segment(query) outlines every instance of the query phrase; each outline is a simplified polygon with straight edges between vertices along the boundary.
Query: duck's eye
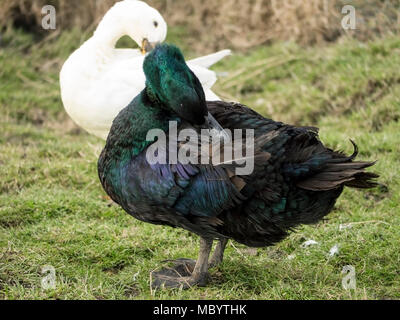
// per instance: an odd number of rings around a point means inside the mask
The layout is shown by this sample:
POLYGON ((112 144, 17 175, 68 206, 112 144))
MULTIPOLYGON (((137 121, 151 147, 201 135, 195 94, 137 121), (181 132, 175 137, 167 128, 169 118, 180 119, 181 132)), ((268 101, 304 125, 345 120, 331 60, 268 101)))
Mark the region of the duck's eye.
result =
POLYGON ((153 21, 154 26, 157 28, 158 26, 158 22, 157 21, 153 21))

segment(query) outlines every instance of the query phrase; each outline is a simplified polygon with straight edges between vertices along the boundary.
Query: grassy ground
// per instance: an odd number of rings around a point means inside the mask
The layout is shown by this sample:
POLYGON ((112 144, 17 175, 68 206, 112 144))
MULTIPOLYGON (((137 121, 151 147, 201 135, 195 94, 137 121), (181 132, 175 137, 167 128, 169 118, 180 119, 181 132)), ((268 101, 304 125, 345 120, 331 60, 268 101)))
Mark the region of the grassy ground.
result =
MULTIPOLYGON (((198 238, 183 230, 144 224, 128 216, 117 206, 108 204, 97 178, 96 161, 104 142, 77 128, 67 117, 60 102, 58 87, 58 71, 62 62, 85 37, 77 32, 63 33, 57 38, 39 43, 29 35, 10 31, 3 35, 0 56, 0 299, 160 299, 240 299, 400 299, 400 293, 400 216, 399 212, 400 116, 400 40, 393 37, 362 44, 348 40, 321 48, 301 48, 290 42, 256 49, 246 54, 234 55, 216 67, 221 77, 215 89, 222 97, 243 102, 267 116, 286 122, 319 126, 322 140, 332 147, 352 152, 348 138, 354 139, 360 147, 359 159, 379 161, 373 169, 381 175, 379 188, 367 191, 346 190, 327 220, 315 226, 301 227, 286 240, 273 247, 254 250, 232 242, 227 247, 224 263, 212 271, 209 286, 185 291, 169 290, 151 292, 149 288, 149 272, 159 266, 163 259, 197 256, 198 238), (56 289, 48 290, 41 289, 41 267, 51 265, 56 269, 56 289), (355 266, 357 289, 348 291, 342 288, 342 268, 346 265, 355 266), (310 239, 317 241, 317 245, 302 249, 301 244, 310 239), (327 253, 335 245, 339 245, 339 253, 331 257, 327 253), (348 224, 348 228, 340 228, 340 224, 348 224)), ((182 30, 172 30, 171 41, 182 37, 182 30)), ((188 47, 183 46, 188 56, 193 54, 188 47)))

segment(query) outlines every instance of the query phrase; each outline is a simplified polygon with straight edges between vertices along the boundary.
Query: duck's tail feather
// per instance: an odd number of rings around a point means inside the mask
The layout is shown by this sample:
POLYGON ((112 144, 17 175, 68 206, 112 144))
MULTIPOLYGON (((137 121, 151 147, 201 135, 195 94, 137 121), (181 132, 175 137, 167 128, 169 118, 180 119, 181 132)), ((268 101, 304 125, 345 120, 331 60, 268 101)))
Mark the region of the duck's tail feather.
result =
POLYGON ((354 151, 351 156, 347 157, 338 152, 334 152, 335 156, 334 158, 327 161, 325 166, 323 166, 322 170, 308 178, 305 179, 298 182, 298 187, 308 190, 317 191, 324 191, 337 188, 343 185, 345 186, 357 188, 371 188, 376 186, 377 184, 373 179, 380 177, 377 174, 363 171, 367 168, 373 166, 376 162, 353 161, 359 152, 357 146, 352 140, 351 142, 354 147, 354 151))
POLYGON ((190 63, 201 67, 208 68, 224 58, 225 57, 229 55, 231 55, 231 50, 227 49, 225 49, 211 54, 193 59, 188 61, 190 63))

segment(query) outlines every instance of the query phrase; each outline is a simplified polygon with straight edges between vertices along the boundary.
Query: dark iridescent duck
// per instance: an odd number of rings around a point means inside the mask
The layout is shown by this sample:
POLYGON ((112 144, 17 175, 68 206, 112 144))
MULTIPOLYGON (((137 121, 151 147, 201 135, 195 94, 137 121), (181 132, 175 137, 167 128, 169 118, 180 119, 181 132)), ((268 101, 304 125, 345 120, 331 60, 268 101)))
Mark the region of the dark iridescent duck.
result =
POLYGON ((106 193, 128 213, 141 221, 183 228, 201 236, 199 257, 196 262, 185 258, 176 260, 175 269, 166 269, 153 274, 155 288, 163 284, 168 287, 202 285, 206 284, 208 268, 221 262, 227 240, 232 239, 249 246, 259 247, 271 245, 285 238, 290 230, 301 224, 316 223, 331 211, 344 186, 359 188, 369 188, 375 185, 372 179, 378 176, 364 171, 372 162, 356 162, 357 147, 351 157, 324 147, 318 137, 317 129, 310 127, 297 127, 267 119, 245 106, 236 103, 216 102, 206 102, 201 84, 187 66, 179 49, 174 46, 164 44, 158 46, 145 58, 144 69, 146 77, 146 87, 115 119, 98 162, 99 177, 106 193), (235 176, 231 168, 206 164, 149 164, 146 158, 146 149, 155 141, 146 141, 146 134, 150 129, 159 128, 167 133, 169 121, 177 121, 181 127, 204 125, 207 112, 211 113, 221 126, 228 129, 254 129, 256 141, 260 147, 255 152, 255 165, 253 173, 247 176, 235 176), (217 239, 218 244, 209 262, 212 242, 217 239))

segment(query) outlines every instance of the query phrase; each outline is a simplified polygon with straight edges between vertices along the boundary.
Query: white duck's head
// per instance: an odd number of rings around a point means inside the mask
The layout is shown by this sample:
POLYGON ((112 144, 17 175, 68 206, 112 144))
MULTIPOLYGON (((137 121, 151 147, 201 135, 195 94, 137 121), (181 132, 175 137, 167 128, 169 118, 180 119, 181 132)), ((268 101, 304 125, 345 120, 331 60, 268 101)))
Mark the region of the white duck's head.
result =
POLYGON ((127 35, 133 39, 141 48, 143 53, 150 47, 165 40, 167 33, 167 24, 159 12, 142 1, 136 0, 124 0, 117 3, 108 11, 100 22, 94 34, 94 38, 99 39, 102 43, 114 47, 116 43, 122 36, 127 35))

